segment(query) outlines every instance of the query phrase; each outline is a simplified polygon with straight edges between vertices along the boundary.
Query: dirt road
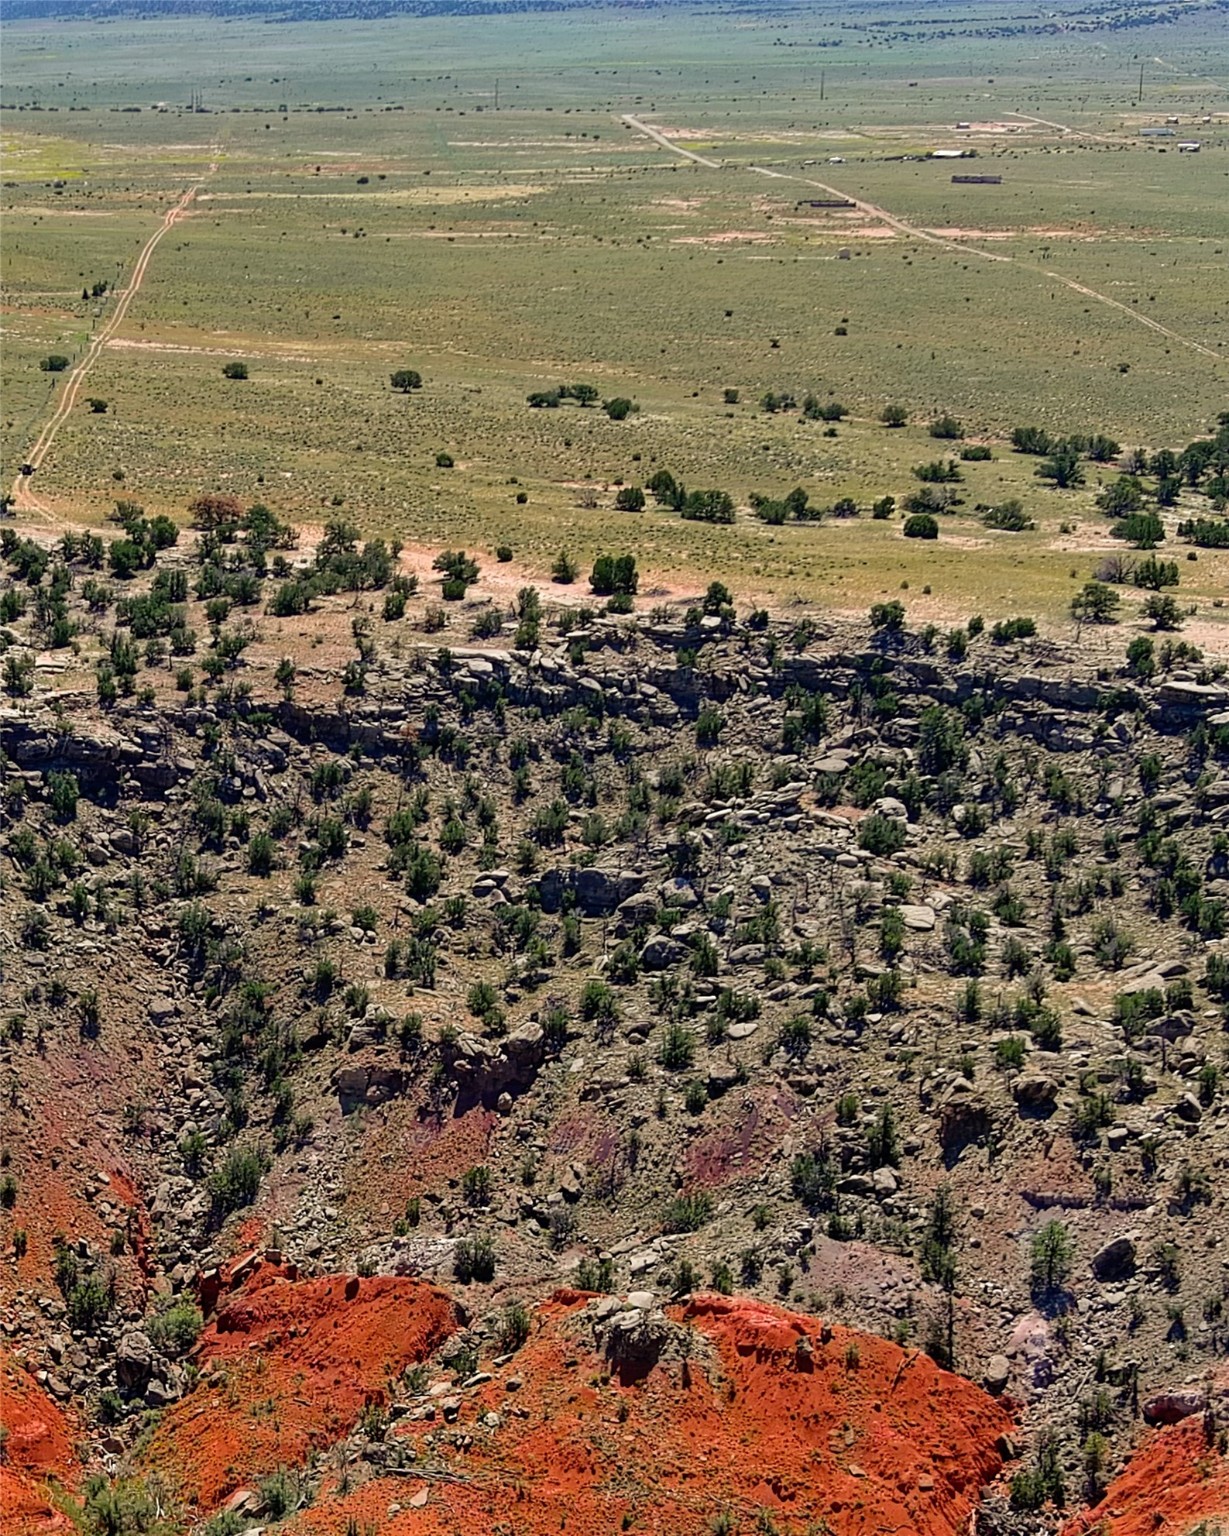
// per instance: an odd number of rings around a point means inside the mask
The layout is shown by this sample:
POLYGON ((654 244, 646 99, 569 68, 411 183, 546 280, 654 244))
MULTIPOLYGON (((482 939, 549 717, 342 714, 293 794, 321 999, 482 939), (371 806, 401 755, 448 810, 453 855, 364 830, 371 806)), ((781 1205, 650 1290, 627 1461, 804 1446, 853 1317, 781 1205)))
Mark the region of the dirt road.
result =
POLYGON ((1120 142, 1112 138, 1076 129, 1067 124, 1017 112, 1006 112, 1003 116, 1036 125, 1044 126, 1057 130, 1061 135, 1097 143, 1110 144, 1120 142))
MULTIPOLYGON (((1124 303, 1051 269, 1041 267, 1005 254, 987 251, 966 242, 953 240, 913 224, 866 200, 856 198, 831 184, 761 166, 749 165, 746 170, 772 179, 789 181, 820 190, 835 198, 847 198, 861 212, 897 230, 910 238, 945 248, 962 256, 1010 264, 1100 303, 1173 342, 1216 362, 1225 362, 1222 353, 1180 334, 1124 303)), ((707 159, 681 147, 659 130, 630 115, 624 115, 621 120, 675 154, 708 168, 723 169, 721 162, 707 159)))
POLYGON ((659 130, 629 114, 624 114, 621 120, 642 134, 652 139, 668 150, 693 162, 711 169, 721 169, 720 163, 701 156, 684 148, 671 140, 659 130))
MULTIPOLYGON (((44 461, 60 429, 76 405, 82 385, 100 354, 122 323, 132 301, 144 280, 153 252, 168 231, 184 218, 202 183, 197 183, 188 189, 167 213, 160 225, 142 249, 127 286, 119 295, 111 313, 95 332, 84 355, 66 379, 54 411, 24 460, 37 470, 44 461)), ((45 514, 50 510, 32 493, 29 476, 18 472, 11 490, 14 509, 39 511, 45 514)), ((216 167, 216 162, 209 167, 211 173, 216 167)))

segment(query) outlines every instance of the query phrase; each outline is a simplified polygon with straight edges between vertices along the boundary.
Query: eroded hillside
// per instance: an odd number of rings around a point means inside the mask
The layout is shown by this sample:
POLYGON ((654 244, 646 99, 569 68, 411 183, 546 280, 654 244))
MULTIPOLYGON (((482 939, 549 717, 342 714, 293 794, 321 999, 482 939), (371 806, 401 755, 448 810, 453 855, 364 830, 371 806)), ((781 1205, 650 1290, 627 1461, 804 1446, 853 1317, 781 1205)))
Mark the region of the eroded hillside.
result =
POLYGON ((946 1532, 1094 1529, 1183 1533, 1225 1511, 1225 1006, 1229 999, 1229 684, 1180 640, 1125 660, 971 622, 953 636, 911 629, 906 609, 884 603, 863 626, 747 613, 716 583, 693 606, 630 614, 612 561, 610 605, 530 589, 482 603, 454 554, 444 606, 419 593, 398 552, 327 529, 305 566, 290 529, 217 503, 199 537, 139 530, 133 567, 106 591, 87 535, 46 556, 9 544, 8 703, 3 713, 3 1065, 4 1487, 23 1529, 208 1526, 214 1536, 287 1520, 300 1530, 946 1532), (23 662, 61 621, 73 642, 23 662))

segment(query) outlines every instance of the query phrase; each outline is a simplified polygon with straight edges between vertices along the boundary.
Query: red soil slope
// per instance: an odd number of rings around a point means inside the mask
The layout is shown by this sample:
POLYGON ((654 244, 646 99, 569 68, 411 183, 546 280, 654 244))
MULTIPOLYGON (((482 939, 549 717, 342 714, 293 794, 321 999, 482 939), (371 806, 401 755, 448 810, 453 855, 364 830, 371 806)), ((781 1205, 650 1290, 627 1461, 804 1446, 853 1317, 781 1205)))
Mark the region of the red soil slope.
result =
POLYGON ((438 1348, 458 1324, 451 1299, 427 1284, 399 1278, 339 1276, 307 1280, 289 1279, 277 1266, 265 1265, 242 1291, 222 1299, 217 1313, 201 1338, 196 1357, 206 1380, 164 1416, 145 1459, 173 1480, 183 1499, 203 1510, 212 1509, 233 1491, 282 1466, 299 1466, 313 1448, 324 1448, 351 1431, 366 1403, 383 1401, 391 1379, 438 1348))
POLYGON ((1186 1536, 1204 1521, 1218 1522, 1229 1516, 1229 1461, 1206 1436, 1201 1414, 1173 1426, 1153 1431, 1122 1474, 1110 1486, 1102 1502, 1066 1526, 1061 1536, 1083 1536, 1088 1531, 1100 1536, 1186 1536))
POLYGON ((996 1440, 1013 1425, 1007 1407, 913 1351, 760 1303, 706 1295, 672 1317, 695 1330, 690 1358, 665 1359, 638 1382, 623 1385, 593 1348, 577 1315, 585 1301, 563 1292, 537 1311, 537 1330, 492 1383, 465 1396, 456 1425, 403 1421, 398 1430, 415 1439, 426 1477, 378 1478, 340 1499, 324 1497, 298 1520, 303 1535, 337 1531, 352 1517, 386 1536, 469 1536, 514 1529, 521 1536, 606 1536, 622 1528, 658 1536, 695 1536, 718 1511, 731 1510, 743 1530, 760 1509, 770 1513, 781 1536, 794 1536, 822 1518, 834 1536, 951 1536, 964 1530, 982 1489, 1002 1468, 996 1440), (514 1373, 522 1385, 512 1393, 502 1385, 514 1373))
POLYGON ((0 1469, 0 1523, 6 1536, 42 1536, 69 1528, 69 1521, 52 1506, 47 1496, 49 1481, 72 1487, 81 1468, 74 1454, 70 1424, 64 1413, 23 1368, 19 1367, 0 1349, 0 1421, 7 1433, 0 1469))
MULTIPOLYGON (((77 1040, 75 1030, 50 1037, 45 1052, 27 1052, 22 1061, 18 1102, 5 1108, 5 1142, 18 1188, 10 1223, 26 1233, 25 1252, 16 1259, 7 1238, 0 1256, 0 1285, 46 1294, 54 1292, 55 1238, 86 1239, 115 1275, 121 1307, 143 1309, 145 1302, 148 1217, 141 1191, 140 1164, 147 1151, 136 1132, 125 1136, 119 1111, 122 1106, 159 1103, 163 1092, 152 1039, 124 1019, 124 1008, 131 1006, 121 989, 129 972, 122 961, 89 975, 102 994, 102 1009, 109 1030, 106 1048, 77 1040), (118 1232, 124 1235, 123 1255, 113 1254, 112 1241, 118 1232)), ((147 978, 133 995, 148 998, 152 985, 147 978)))

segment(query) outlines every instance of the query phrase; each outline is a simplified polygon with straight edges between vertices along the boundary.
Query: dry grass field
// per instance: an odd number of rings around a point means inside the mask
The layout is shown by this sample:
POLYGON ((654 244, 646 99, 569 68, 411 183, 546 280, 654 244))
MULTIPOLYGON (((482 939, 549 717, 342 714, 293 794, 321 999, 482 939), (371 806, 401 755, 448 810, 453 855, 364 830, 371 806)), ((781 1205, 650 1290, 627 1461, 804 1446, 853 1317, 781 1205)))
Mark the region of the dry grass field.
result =
MULTIPOLYGON (((352 24, 20 23, 6 29, 3 474, 9 483, 51 411, 61 376, 38 368, 50 352, 79 360, 161 219, 189 185, 199 189, 186 218, 166 236, 31 485, 49 521, 101 522, 117 494, 175 514, 201 489, 225 489, 310 523, 339 508, 368 528, 427 545, 514 546, 520 565, 543 576, 561 546, 585 563, 602 548, 631 548, 657 584, 720 573, 744 597, 858 609, 906 583, 936 620, 1028 610, 1056 622, 1110 540, 1094 495, 1113 469, 1094 465, 1083 490, 1054 492, 1005 441, 1014 424, 1111 434, 1125 446, 1182 447, 1225 408, 1229 299, 1223 209, 1229 175, 1229 86, 1202 73, 1223 18, 1085 37, 956 36, 871 45, 828 12, 719 15, 700 35, 683 12, 605 13, 352 24), (948 410, 995 456, 965 467, 964 502, 926 545, 867 515, 871 501, 917 488, 910 470, 951 446, 929 438, 925 423, 948 410), (686 523, 663 509, 616 514, 615 492, 666 466, 689 485, 727 488, 741 509, 731 527, 686 523), (781 495, 797 484, 821 504, 854 497, 860 518, 771 529, 749 515, 749 494, 781 495), (527 394, 577 380, 640 409, 618 423, 597 408, 530 409, 527 394), (851 415, 835 429, 759 405, 766 390, 843 403, 851 415), (1018 496, 1037 528, 1017 535, 986 530, 974 508, 1018 496), (419 369, 425 387, 403 396, 388 381, 397 367, 419 369), (890 432, 877 418, 889 402, 908 409, 910 425, 890 432), (1001 185, 953 185, 953 170, 1002 176, 1001 185), (977 149, 974 162, 919 157, 955 147, 977 149), (1139 135, 1177 116, 1174 140, 1139 135), (625 115, 663 131, 674 150, 643 134, 625 115), (1199 155, 1175 152, 1184 134, 1201 140, 1199 155), (813 207, 837 191, 855 208, 813 207), (209 111, 183 110, 196 88, 209 111)), ((1183 565, 1183 589, 1214 634, 1229 557, 1206 551, 1183 565)))

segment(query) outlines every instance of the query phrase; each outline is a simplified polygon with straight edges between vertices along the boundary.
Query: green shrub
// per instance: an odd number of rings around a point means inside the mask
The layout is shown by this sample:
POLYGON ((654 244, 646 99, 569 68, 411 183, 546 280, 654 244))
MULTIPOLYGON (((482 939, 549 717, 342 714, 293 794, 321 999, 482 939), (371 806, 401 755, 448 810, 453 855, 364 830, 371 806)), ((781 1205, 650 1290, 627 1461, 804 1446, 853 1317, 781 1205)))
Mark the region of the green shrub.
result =
POLYGON ((1035 1291, 1050 1292, 1061 1286, 1069 1276, 1074 1255, 1074 1244, 1066 1226, 1059 1220, 1051 1219, 1032 1238, 1030 1249, 1030 1277, 1035 1291))
POLYGON ((897 633, 903 629, 906 615, 903 604, 897 599, 872 605, 869 614, 869 621, 874 630, 889 633, 897 633))
POLYGON ((586 1257, 581 1260, 576 1272, 576 1285, 579 1290, 601 1293, 608 1293, 614 1290, 614 1275, 613 1260, 606 1258, 598 1260, 591 1257, 586 1257))
POLYGON ((1022 616, 996 622, 991 631, 992 642, 1000 645, 1009 643, 1016 640, 1035 637, 1037 631, 1035 621, 1030 617, 1022 616))
POLYGON ((498 1328, 498 1338, 502 1352, 510 1352, 520 1347, 528 1340, 531 1329, 531 1315, 525 1303, 519 1300, 514 1300, 505 1307, 498 1328))
POLYGON ((1015 1510, 1038 1511, 1049 1501, 1060 1508, 1065 1502, 1065 1486, 1062 1470, 1060 1445, 1054 1431, 1045 1430, 1039 1440, 1036 1458, 1032 1466, 1016 1473, 1010 1482, 1010 1503, 1015 1510))
POLYGON ((265 1515, 272 1521, 281 1521, 301 1507, 310 1495, 310 1490, 305 1486, 299 1472, 288 1469, 281 1469, 259 1481, 258 1488, 265 1515))
POLYGON ((70 772, 51 771, 46 777, 47 797, 56 820, 62 824, 75 820, 80 793, 78 781, 75 775, 70 772))
POLYGON ((664 1230, 668 1233, 685 1233, 699 1231, 707 1222, 713 1213, 713 1198, 706 1190, 675 1196, 667 1205, 663 1220, 664 1230))
POLYGON ((639 579, 634 556, 627 554, 621 556, 601 555, 595 560, 590 577, 591 590, 598 596, 635 595, 639 579))
POLYGON ((684 1097, 685 1109, 694 1116, 703 1112, 709 1101, 707 1086, 701 1081, 695 1080, 688 1084, 684 1097))
POLYGON ((97 1275, 89 1275, 72 1286, 66 1298, 67 1317, 69 1328, 92 1335, 106 1318, 111 1310, 113 1299, 109 1289, 97 1275))
POLYGON ((693 1032, 683 1024, 675 1022, 668 1025, 663 1033, 658 1052, 658 1060, 662 1066, 671 1071, 680 1071, 690 1069, 694 1060, 696 1042, 693 1032))
POLYGON ((453 1258, 454 1277, 462 1284, 468 1284, 475 1280, 486 1283, 493 1279, 496 1266, 496 1258, 493 1240, 488 1236, 482 1235, 460 1239, 455 1246, 453 1258))
POLYGON ((903 848, 907 840, 907 832, 905 823, 894 818, 875 813, 861 821, 858 833, 858 845, 875 856, 886 857, 896 854, 903 848))
POLYGON ((697 717, 695 731, 697 744, 701 746, 712 746, 716 744, 726 722, 723 713, 714 706, 707 705, 702 708, 697 717))
POLYGON ((222 1216, 249 1205, 255 1200, 266 1165, 265 1157, 256 1149, 251 1147, 232 1146, 223 1164, 209 1179, 208 1186, 216 1214, 222 1216))
POLYGON ((489 1170, 484 1164, 468 1168, 462 1176, 461 1185, 463 1197, 468 1204, 476 1206, 486 1205, 490 1200, 492 1189, 492 1178, 489 1170))
POLYGON ((836 1174, 828 1149, 824 1146, 813 1152, 803 1152, 794 1157, 790 1170, 791 1189, 795 1197, 809 1210, 813 1211, 825 1209, 831 1202, 835 1190, 836 1174))
POLYGON ((195 1344, 203 1325, 203 1318, 199 1309, 189 1301, 179 1301, 172 1304, 146 1324, 146 1331, 151 1341, 160 1352, 177 1359, 188 1353, 195 1344))

